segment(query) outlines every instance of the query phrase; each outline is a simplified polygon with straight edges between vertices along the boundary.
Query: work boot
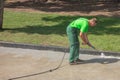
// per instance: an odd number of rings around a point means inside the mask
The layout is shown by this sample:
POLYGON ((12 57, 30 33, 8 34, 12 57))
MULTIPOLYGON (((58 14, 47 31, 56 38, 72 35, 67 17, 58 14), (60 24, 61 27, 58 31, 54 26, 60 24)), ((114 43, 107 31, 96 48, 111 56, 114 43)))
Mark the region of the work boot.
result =
POLYGON ((78 59, 74 61, 76 64, 84 63, 84 60, 78 59))
POLYGON ((76 62, 74 61, 68 63, 71 65, 76 65, 76 62))

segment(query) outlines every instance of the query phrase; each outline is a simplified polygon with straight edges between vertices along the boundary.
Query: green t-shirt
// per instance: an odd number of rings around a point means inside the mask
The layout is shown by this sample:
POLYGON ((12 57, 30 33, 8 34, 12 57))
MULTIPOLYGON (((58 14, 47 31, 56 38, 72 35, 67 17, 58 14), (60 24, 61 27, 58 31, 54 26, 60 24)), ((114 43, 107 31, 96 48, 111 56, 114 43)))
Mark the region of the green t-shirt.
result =
POLYGON ((69 24, 69 26, 74 27, 80 29, 80 31, 84 33, 88 32, 88 26, 89 28, 88 19, 84 18, 80 18, 76 20, 75 20, 69 24))

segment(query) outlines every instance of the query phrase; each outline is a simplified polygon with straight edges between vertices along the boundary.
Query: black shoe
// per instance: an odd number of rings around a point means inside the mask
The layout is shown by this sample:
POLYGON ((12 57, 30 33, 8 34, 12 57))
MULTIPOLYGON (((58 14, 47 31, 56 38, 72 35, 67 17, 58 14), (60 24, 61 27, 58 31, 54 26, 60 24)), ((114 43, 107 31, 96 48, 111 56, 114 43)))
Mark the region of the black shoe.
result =
POLYGON ((76 64, 84 63, 84 60, 78 59, 74 61, 76 64))
POLYGON ((74 61, 68 63, 71 65, 76 65, 76 62, 74 61))

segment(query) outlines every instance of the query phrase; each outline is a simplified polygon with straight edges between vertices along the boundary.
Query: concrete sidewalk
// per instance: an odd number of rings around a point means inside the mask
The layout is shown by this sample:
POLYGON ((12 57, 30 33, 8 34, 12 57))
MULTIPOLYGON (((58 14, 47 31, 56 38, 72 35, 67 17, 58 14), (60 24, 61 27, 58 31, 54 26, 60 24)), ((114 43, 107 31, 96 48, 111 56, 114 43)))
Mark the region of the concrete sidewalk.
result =
POLYGON ((59 65, 60 62, 64 54, 63 52, 59 52, 47 50, 38 50, 26 49, 16 48, 0 47, 0 80, 7 80, 11 78, 14 78, 28 75, 32 75, 32 76, 25 77, 13 80, 119 80, 120 78, 120 63, 119 59, 112 58, 104 59, 99 56, 94 56, 90 55, 82 54, 80 56, 81 59, 85 60, 85 64, 73 65, 72 66, 68 64, 68 60, 69 54, 66 54, 64 61, 60 69, 56 70, 52 72, 48 72, 43 74, 34 75, 31 74, 36 74, 48 70, 52 69, 59 65))

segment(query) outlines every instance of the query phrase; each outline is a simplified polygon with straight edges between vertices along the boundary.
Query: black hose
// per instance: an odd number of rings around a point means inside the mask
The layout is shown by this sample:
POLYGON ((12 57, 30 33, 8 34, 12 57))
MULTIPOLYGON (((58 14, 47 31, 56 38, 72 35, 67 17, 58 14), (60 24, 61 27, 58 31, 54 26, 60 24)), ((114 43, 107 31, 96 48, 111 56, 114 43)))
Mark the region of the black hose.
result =
POLYGON ((33 76, 42 74, 46 73, 51 72, 60 68, 63 62, 64 58, 66 54, 66 50, 65 48, 64 54, 60 63, 57 67, 52 69, 41 72, 32 74, 27 75, 18 77, 7 79, 9 80, 13 80, 23 78, 33 76))

